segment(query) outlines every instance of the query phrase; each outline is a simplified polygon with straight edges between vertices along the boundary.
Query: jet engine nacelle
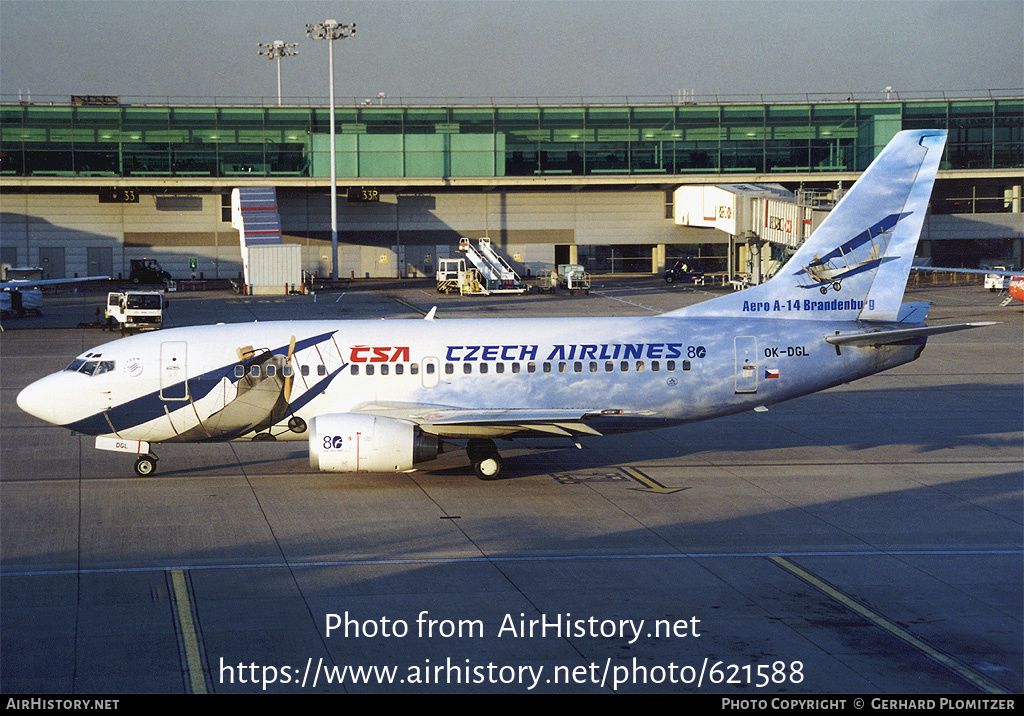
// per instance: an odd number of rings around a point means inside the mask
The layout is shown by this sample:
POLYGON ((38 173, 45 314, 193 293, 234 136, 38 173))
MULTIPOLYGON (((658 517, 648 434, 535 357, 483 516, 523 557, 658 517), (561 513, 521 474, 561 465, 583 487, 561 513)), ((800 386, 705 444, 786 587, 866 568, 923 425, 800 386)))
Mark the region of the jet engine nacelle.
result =
POLYGON ((328 414, 314 418, 309 427, 309 455, 311 468, 330 472, 400 472, 411 469, 414 464, 435 459, 441 451, 441 443, 438 437, 424 433, 419 427, 408 421, 367 415, 343 414, 328 414))

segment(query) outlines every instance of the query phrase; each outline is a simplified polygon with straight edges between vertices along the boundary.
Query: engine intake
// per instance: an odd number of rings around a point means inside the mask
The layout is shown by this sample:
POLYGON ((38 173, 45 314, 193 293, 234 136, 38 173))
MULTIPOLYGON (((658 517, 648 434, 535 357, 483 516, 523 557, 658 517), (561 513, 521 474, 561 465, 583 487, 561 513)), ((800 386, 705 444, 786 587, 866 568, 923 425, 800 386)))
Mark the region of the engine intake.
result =
POLYGON ((345 414, 331 414, 314 417, 309 427, 309 455, 311 468, 330 472, 400 472, 411 469, 414 464, 435 459, 443 450, 439 437, 424 433, 419 427, 408 421, 367 415, 345 414))

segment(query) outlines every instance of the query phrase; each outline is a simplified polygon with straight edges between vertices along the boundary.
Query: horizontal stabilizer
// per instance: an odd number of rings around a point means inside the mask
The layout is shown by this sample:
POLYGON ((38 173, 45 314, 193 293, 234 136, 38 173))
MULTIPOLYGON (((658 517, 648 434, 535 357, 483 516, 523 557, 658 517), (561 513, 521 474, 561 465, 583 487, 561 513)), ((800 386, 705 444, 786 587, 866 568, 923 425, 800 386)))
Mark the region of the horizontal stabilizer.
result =
POLYGON ((924 326, 913 328, 885 330, 885 329, 862 331, 854 333, 840 333, 824 338, 828 342, 835 345, 882 345, 894 343, 913 338, 993 325, 998 322, 976 322, 933 326, 924 326))

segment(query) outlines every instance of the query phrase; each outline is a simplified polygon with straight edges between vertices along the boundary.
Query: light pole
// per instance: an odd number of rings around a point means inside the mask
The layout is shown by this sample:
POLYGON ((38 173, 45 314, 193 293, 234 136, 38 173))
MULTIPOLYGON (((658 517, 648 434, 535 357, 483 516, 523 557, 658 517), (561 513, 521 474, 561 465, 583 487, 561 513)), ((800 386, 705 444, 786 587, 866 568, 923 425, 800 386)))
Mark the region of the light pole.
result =
POLYGON ((319 25, 307 24, 307 35, 312 39, 327 39, 329 44, 330 150, 331 180, 331 214, 332 236, 332 265, 331 280, 337 279, 339 266, 338 253, 336 155, 335 132, 334 67, 333 44, 334 39, 345 39, 355 34, 355 24, 347 25, 340 24, 335 20, 327 20, 319 25))
POLYGON ((298 46, 298 43, 286 43, 280 40, 276 40, 271 43, 259 43, 260 47, 259 54, 267 57, 271 60, 277 60, 277 72, 278 106, 280 106, 282 97, 281 86, 281 66, 280 61, 282 57, 293 56, 297 55, 298 51, 291 49, 298 46))

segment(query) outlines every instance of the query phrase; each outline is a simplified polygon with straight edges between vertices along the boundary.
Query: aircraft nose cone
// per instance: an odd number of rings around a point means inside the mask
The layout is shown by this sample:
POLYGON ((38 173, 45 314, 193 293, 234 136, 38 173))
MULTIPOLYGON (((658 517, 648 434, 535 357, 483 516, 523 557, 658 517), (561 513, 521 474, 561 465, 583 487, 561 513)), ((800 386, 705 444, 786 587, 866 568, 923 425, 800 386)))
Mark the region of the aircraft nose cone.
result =
POLYGON ((56 402, 51 380, 52 376, 48 376, 36 381, 25 388, 18 394, 16 401, 19 408, 29 414, 48 422, 53 423, 57 422, 55 416, 56 402))

